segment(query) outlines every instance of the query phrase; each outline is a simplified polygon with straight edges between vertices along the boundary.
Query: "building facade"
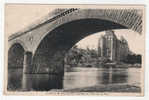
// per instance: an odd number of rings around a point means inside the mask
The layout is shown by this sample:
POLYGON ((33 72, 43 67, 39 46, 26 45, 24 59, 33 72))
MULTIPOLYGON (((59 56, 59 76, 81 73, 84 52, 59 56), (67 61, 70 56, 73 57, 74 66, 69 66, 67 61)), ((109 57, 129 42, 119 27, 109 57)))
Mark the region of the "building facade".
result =
POLYGON ((107 30, 109 31, 106 31, 105 35, 103 35, 99 38, 98 45, 98 54, 100 57, 104 57, 112 61, 121 61, 125 59, 126 59, 126 58, 129 53, 129 49, 127 40, 123 37, 121 36, 120 40, 118 39, 114 33, 115 32, 111 30, 107 30))

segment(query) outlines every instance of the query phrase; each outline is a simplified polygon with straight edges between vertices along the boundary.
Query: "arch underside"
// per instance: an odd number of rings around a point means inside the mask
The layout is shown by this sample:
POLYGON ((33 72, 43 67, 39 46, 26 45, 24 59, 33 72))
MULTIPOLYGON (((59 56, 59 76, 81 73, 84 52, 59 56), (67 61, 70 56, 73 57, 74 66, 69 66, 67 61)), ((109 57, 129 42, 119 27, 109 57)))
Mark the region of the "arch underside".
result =
POLYGON ((10 48, 8 52, 8 68, 23 68, 24 53, 24 51, 25 51, 22 45, 18 43, 14 43, 16 44, 13 44, 10 48))
POLYGON ((127 27, 121 25, 110 21, 98 19, 83 19, 79 20, 76 20, 62 25, 56 28, 47 34, 41 42, 38 47, 33 57, 33 63, 32 63, 34 68, 33 72, 37 73, 39 72, 44 73, 45 71, 49 73, 60 73, 59 70, 64 71, 61 69, 65 69, 63 67, 64 62, 63 61, 65 54, 69 49, 79 41, 87 36, 101 31, 113 29, 127 29, 127 27))

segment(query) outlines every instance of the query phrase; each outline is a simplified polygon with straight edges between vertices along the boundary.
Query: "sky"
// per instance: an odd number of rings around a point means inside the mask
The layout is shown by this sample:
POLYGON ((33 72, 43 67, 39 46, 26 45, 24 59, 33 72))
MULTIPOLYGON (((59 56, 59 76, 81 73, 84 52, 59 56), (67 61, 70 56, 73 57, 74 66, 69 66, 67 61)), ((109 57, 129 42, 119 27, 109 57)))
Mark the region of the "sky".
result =
MULTIPOLYGON (((54 9, 53 8, 49 8, 49 5, 38 5, 34 6, 30 5, 9 5, 5 6, 5 33, 9 36, 18 31, 24 28, 33 23, 37 20, 40 19, 45 16, 50 12, 54 9)), ((115 33, 118 38, 121 36, 125 36, 124 37, 128 42, 129 47, 132 52, 139 54, 143 54, 144 52, 144 35, 141 35, 136 32, 133 31, 129 29, 122 29, 118 30, 114 30, 115 33)), ((76 44, 79 46, 77 47, 86 49, 88 47, 92 49, 97 49, 98 40, 102 34, 106 33, 104 32, 100 32, 93 35, 91 35, 83 39, 76 44)))

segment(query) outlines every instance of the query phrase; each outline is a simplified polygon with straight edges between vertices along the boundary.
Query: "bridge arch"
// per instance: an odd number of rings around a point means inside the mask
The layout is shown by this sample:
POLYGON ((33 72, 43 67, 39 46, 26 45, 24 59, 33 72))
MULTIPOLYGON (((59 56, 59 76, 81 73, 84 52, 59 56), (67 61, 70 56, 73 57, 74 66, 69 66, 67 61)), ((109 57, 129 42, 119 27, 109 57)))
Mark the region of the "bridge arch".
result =
POLYGON ((63 59, 66 52, 76 43, 87 36, 95 33, 98 32, 111 29, 131 29, 141 34, 142 32, 142 17, 143 13, 141 10, 137 9, 85 9, 73 8, 71 9, 66 9, 58 13, 46 16, 43 20, 41 20, 37 23, 30 26, 14 35, 10 36, 9 41, 19 40, 19 37, 21 37, 26 45, 26 46, 31 49, 26 51, 32 51, 33 55, 32 63, 33 67, 33 72, 39 72, 37 71, 44 73, 45 71, 51 73, 58 73, 61 71, 58 71, 64 68, 59 66, 64 64, 63 63, 63 59), (28 38, 30 34, 32 38, 28 38))
MULTIPOLYGON (((31 25, 30 25, 24 29, 14 34, 9 37, 9 42, 17 40, 23 40, 26 45, 27 48, 28 46, 28 51, 32 51, 33 55, 38 47, 38 46, 45 36, 50 33, 57 28, 71 22, 75 22, 76 20, 95 19, 104 20, 112 22, 120 25, 137 32, 140 34, 142 33, 142 24, 144 23, 142 20, 143 16, 143 10, 141 9, 133 9, 127 8, 129 9, 124 8, 120 9, 114 8, 116 9, 87 9, 75 8, 72 8, 68 9, 62 9, 58 10, 56 9, 52 12, 51 12, 46 16, 37 21, 31 25)), ((105 25, 104 23, 103 25, 105 25)))
MULTIPOLYGON (((35 44, 36 44, 35 49, 34 47, 33 54, 34 54, 38 46, 45 36, 51 32, 52 31, 59 27, 63 26, 63 25, 68 23, 75 22, 78 20, 82 20, 82 21, 86 19, 94 19, 103 20, 115 23, 137 32, 139 34, 143 33, 142 32, 142 19, 143 15, 141 10, 137 9, 83 9, 75 8, 77 9, 71 8, 73 9, 64 10, 64 12, 60 12, 59 14, 55 15, 51 16, 53 17, 46 16, 45 19, 41 20, 39 23, 35 24, 31 27, 30 27, 25 31, 35 29, 39 27, 43 29, 41 33, 41 30, 39 29, 38 31, 40 32, 39 35, 40 38, 38 38, 35 44)), ((103 23, 104 26, 103 27, 107 25, 103 23)), ((89 22, 92 23, 96 23, 94 22, 89 22)), ((37 35, 37 32, 36 33, 37 35)))
POLYGON ((26 43, 20 40, 21 39, 17 39, 12 41, 11 41, 9 45, 9 49, 15 45, 16 44, 17 44, 21 45, 24 50, 27 51, 28 51, 28 48, 26 44, 24 44, 26 43))
POLYGON ((75 20, 64 24, 54 29, 47 34, 45 36, 41 41, 37 48, 33 57, 33 66, 34 72, 38 72, 45 73, 43 72, 54 73, 63 73, 64 68, 63 67, 64 63, 63 58, 64 60, 65 54, 69 49, 79 41, 84 38, 88 36, 105 30, 118 29, 128 29, 128 27, 122 25, 111 21, 100 19, 92 18, 89 18, 85 19, 75 20))
POLYGON ((8 68, 23 68, 24 54, 25 50, 23 46, 19 43, 15 42, 17 43, 15 43, 12 45, 11 46, 8 51, 8 68))

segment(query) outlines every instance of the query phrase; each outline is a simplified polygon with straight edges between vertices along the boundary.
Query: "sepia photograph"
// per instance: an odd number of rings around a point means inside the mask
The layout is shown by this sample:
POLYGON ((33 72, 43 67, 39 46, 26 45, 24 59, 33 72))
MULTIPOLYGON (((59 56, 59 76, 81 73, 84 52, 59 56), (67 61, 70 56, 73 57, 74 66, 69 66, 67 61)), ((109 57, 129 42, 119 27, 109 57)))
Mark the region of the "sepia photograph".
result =
POLYGON ((33 95, 37 93, 44 95, 105 95, 140 96, 144 96, 144 85, 145 51, 145 9, 144 5, 59 5, 37 4, 5 4, 5 63, 4 70, 5 68, 4 90, 4 94, 9 95, 17 95, 21 94, 26 95, 33 95))

